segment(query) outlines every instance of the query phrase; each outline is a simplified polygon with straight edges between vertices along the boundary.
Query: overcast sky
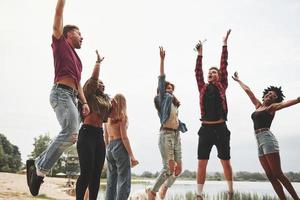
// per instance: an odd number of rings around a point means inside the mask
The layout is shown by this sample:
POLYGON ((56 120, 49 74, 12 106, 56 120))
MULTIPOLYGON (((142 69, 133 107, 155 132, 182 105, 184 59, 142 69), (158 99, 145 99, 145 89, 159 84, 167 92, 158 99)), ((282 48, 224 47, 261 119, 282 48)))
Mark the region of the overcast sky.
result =
MULTIPOLYGON (((83 37, 82 49, 77 51, 83 63, 82 84, 90 77, 96 60, 95 51, 96 48, 105 59, 102 64, 100 77, 106 85, 106 92, 111 96, 120 92, 126 96, 128 103, 129 126, 128 133, 135 156, 141 164, 132 170, 135 174, 145 171, 159 171, 162 166, 158 146, 159 120, 153 103, 159 72, 159 45, 163 45, 166 51, 165 68, 167 79, 175 84, 175 94, 181 102, 179 118, 186 123, 189 131, 182 135, 183 168, 195 171, 197 164, 197 134, 200 124, 199 96, 194 75, 194 70, 197 53, 192 50, 199 39, 207 39, 203 51, 203 62, 205 78, 209 67, 219 65, 221 52, 222 38, 228 29, 233 29, 228 40, 229 60, 229 76, 238 70, 241 79, 250 86, 259 99, 264 88, 270 85, 281 86, 288 100, 300 96, 300 30, 299 26, 300 12, 300 0, 232 0, 226 1, 184 0, 126 0, 67 0, 64 15, 64 24, 75 24, 79 26, 83 37)), ((54 71, 51 44, 52 29, 56 0, 0 0, 0 93, 0 133, 4 134, 12 143, 18 146, 24 162, 32 150, 33 138, 48 132, 52 138, 59 133, 60 128, 54 113, 49 103, 49 95, 53 83, 54 71)), ((231 131, 231 143, 232 165, 234 171, 262 171, 257 156, 257 149, 253 131, 253 126, 250 116, 254 109, 248 98, 235 82, 230 79, 227 94, 229 111, 228 118, 228 126, 231 131)), ((277 112, 271 129, 279 140, 282 162, 283 171, 299 171, 300 167, 300 133, 299 129, 300 105, 277 112)), ((214 147, 208 167, 208 171, 222 171, 214 147)))

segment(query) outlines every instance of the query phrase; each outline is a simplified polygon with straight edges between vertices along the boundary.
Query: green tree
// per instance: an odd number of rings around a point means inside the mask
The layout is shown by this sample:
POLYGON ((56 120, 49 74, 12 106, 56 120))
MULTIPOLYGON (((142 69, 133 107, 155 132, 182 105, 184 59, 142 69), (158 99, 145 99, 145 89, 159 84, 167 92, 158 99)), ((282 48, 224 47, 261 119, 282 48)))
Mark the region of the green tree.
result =
POLYGON ((66 174, 71 177, 77 177, 77 176, 80 172, 79 162, 78 153, 75 145, 73 145, 65 151, 66 161, 66 174))
MULTIPOLYGON (((29 158, 34 159, 35 159, 44 151, 45 151, 50 144, 51 143, 51 139, 48 132, 44 134, 34 138, 34 142, 33 144, 34 148, 30 155, 29 154, 29 158)), ((49 176, 51 176, 56 175, 56 174, 61 172, 66 173, 66 169, 67 165, 66 160, 67 162, 67 153, 63 153, 62 155, 55 164, 52 168, 49 174, 49 176)), ((67 152, 73 155, 77 155, 77 151, 75 146, 73 145, 65 152, 67 152)), ((75 166, 74 166, 75 168, 77 167, 75 166)))
POLYGON ((219 181, 223 180, 223 174, 219 172, 215 172, 213 176, 214 178, 214 180, 218 180, 219 181))
POLYGON ((35 159, 47 148, 51 141, 51 139, 49 135, 49 133, 45 133, 47 134, 41 135, 39 136, 34 138, 34 142, 33 144, 34 148, 32 152, 31 151, 31 155, 29 155, 30 158, 35 159))
POLYGON ((18 172, 22 164, 21 161, 21 155, 19 151, 18 147, 10 143, 4 135, 0 133, 0 171, 7 172, 18 172))
POLYGON ((153 176, 153 174, 151 172, 147 171, 146 171, 142 173, 141 176, 142 177, 148 178, 152 178, 153 176))
POLYGON ((188 170, 185 170, 181 173, 180 177, 183 178, 190 178, 188 179, 192 178, 196 178, 196 172, 193 172, 188 170))
POLYGON ((287 172, 289 173, 285 173, 287 177, 288 177, 290 181, 295 182, 300 182, 300 172, 296 173, 298 172, 287 172))

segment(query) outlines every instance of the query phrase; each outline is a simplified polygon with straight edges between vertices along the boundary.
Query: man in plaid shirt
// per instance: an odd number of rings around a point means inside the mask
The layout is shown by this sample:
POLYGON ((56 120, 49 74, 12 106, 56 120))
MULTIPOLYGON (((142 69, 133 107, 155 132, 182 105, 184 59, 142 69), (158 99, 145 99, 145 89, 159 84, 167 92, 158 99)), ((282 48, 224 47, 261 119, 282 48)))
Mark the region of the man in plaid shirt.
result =
POLYGON ((206 169, 210 153, 214 144, 216 147, 218 152, 218 156, 221 162, 228 185, 228 200, 232 200, 233 196, 233 185, 232 181, 233 179, 232 170, 230 162, 230 132, 226 125, 228 111, 226 97, 226 90, 228 86, 227 59, 228 59, 227 44, 227 40, 230 34, 231 30, 228 30, 223 42, 222 52, 220 66, 220 70, 216 67, 210 67, 208 74, 208 83, 204 82, 202 66, 202 42, 200 41, 196 46, 198 54, 195 71, 198 89, 200 94, 200 104, 202 125, 198 133, 199 137, 198 146, 198 162, 197 185, 197 200, 203 200, 203 189, 206 173, 206 169))

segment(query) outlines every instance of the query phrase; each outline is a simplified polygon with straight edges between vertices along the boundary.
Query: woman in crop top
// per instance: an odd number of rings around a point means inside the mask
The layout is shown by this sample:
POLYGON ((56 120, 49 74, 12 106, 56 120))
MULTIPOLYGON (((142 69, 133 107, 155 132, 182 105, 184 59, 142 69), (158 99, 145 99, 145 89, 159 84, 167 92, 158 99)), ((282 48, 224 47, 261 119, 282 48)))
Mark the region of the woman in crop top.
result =
POLYGON ((125 97, 121 94, 116 94, 112 102, 112 111, 105 126, 104 134, 105 136, 105 142, 107 146, 107 156, 106 154, 107 162, 108 175, 107 179, 106 200, 124 200, 128 199, 130 193, 131 185, 131 167, 137 166, 138 162, 135 158, 127 134, 128 120, 126 108, 126 101, 125 97))
POLYGON ((101 58, 96 50, 97 55, 97 59, 91 78, 87 80, 83 88, 83 91, 90 109, 90 113, 85 117, 83 119, 83 123, 80 129, 78 138, 77 147, 81 172, 76 184, 76 200, 83 200, 85 192, 88 187, 89 191, 89 200, 96 200, 98 194, 100 182, 100 177, 102 169, 104 164, 105 158, 105 145, 103 135, 103 131, 102 124, 107 121, 108 116, 111 110, 112 105, 110 99, 108 95, 104 94, 104 84, 99 78, 100 69, 100 65, 104 58, 101 58))
POLYGON ((254 112, 251 116, 254 123, 254 128, 258 146, 258 153, 260 162, 266 174, 279 198, 282 200, 286 199, 282 186, 284 186, 286 189, 295 200, 300 200, 296 192, 291 183, 288 179, 283 173, 281 168, 281 164, 279 150, 278 142, 277 140, 270 130, 271 124, 274 117, 276 111, 296 104, 300 102, 300 97, 290 100, 283 102, 284 96, 281 90, 281 87, 277 87, 271 86, 264 90, 263 95, 262 102, 256 98, 248 86, 245 85, 239 78, 237 72, 235 72, 232 78, 239 83, 242 88, 247 94, 251 100, 254 105, 256 110, 254 112))

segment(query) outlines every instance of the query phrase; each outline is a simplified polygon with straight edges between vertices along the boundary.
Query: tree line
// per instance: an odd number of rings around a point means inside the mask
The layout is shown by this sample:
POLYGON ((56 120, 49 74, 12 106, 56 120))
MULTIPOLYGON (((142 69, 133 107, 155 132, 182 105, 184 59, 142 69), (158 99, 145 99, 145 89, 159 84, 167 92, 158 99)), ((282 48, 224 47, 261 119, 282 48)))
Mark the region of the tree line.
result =
MULTIPOLYGON (((0 172, 11 172, 15 173, 20 171, 21 169, 25 167, 21 160, 21 155, 17 146, 10 143, 4 135, 0 133, 0 172)), ((62 173, 68 176, 72 176, 76 177, 80 172, 77 151, 75 145, 73 145, 61 156, 55 165, 50 172, 49 176, 55 176, 62 173)), ((33 150, 28 157, 34 159, 44 151, 48 146, 51 142, 51 137, 50 139, 49 133, 47 133, 34 138, 33 146, 33 150)), ((234 173, 234 181, 267 181, 267 177, 264 173, 240 171, 234 173)), ((207 180, 221 181, 225 180, 223 173, 217 172, 207 173, 207 180)), ((160 172, 153 173, 149 171, 146 171, 139 175, 132 174, 133 177, 140 178, 156 178, 160 172)), ((196 179, 196 172, 194 171, 184 170, 179 177, 182 179, 196 179)), ((300 172, 288 172, 284 174, 293 182, 300 182, 300 172)), ((106 178, 106 167, 104 166, 102 173, 101 178, 106 178)))
MULTIPOLYGON (((254 172, 239 171, 234 173, 234 181, 269 181, 264 173, 254 172)), ((225 180, 224 175, 223 173, 217 172, 213 172, 211 173, 207 173, 206 178, 206 180, 217 181, 223 181, 225 180)), ((181 174, 179 178, 186 179, 196 179, 196 172, 194 171, 184 170, 181 174)), ((300 182, 300 172, 286 172, 288 173, 284 173, 289 179, 290 181, 295 182, 300 182)), ((157 172, 153 173, 149 171, 145 171, 140 175, 132 175, 136 177, 147 178, 155 178, 158 176, 159 172, 157 172)))

